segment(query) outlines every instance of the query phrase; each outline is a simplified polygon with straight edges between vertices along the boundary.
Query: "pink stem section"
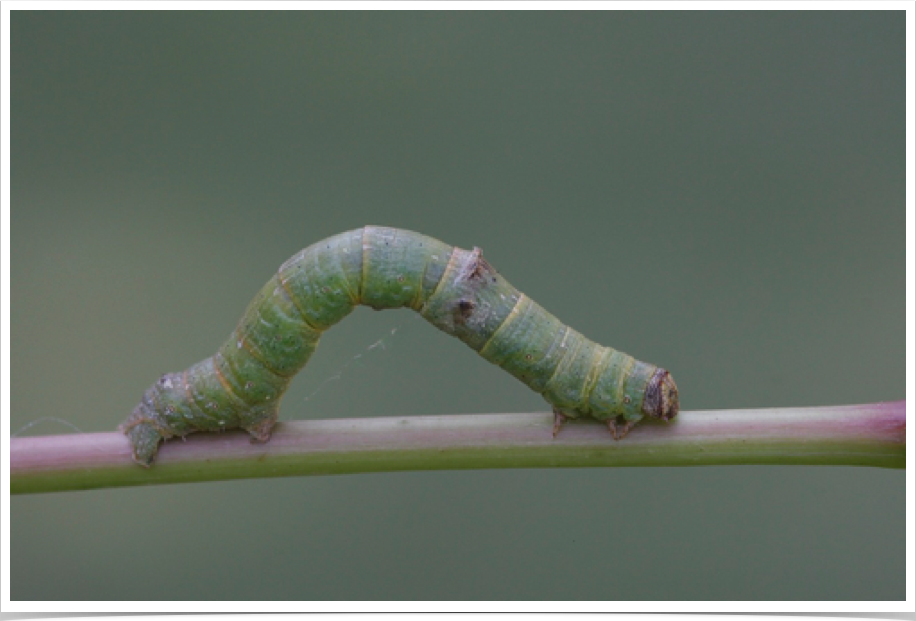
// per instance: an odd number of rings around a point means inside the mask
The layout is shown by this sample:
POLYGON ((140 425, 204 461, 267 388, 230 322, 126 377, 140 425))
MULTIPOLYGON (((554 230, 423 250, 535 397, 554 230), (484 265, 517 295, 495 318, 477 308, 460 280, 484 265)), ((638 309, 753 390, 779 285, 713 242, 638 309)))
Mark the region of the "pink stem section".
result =
POLYGON ((165 443, 154 466, 146 470, 132 461, 127 438, 119 433, 105 433, 16 438, 10 442, 11 493, 31 493, 143 485, 269 477, 419 470, 576 467, 737 465, 836 465, 905 468, 905 401, 852 406, 683 412, 672 424, 642 423, 621 441, 612 440, 606 427, 593 421, 570 421, 555 439, 552 435, 553 416, 541 413, 465 415, 304 421, 278 424, 268 444, 253 444, 243 432, 198 434, 165 443))

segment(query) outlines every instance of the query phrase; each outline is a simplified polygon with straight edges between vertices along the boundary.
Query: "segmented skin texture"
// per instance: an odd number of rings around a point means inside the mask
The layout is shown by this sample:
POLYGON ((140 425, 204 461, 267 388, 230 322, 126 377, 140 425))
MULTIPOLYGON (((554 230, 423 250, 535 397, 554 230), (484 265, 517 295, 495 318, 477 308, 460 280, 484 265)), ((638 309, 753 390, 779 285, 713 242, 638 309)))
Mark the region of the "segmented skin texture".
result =
POLYGON ((479 247, 468 252, 424 235, 400 229, 370 226, 331 237, 306 248, 287 260, 254 298, 232 335, 215 355, 179 373, 165 374, 150 388, 121 429, 129 437, 135 462, 148 467, 154 460, 161 440, 196 432, 243 428, 257 441, 267 441, 278 416, 281 399, 294 375, 305 365, 317 347, 321 334, 362 304, 377 309, 408 307, 418 312, 435 327, 455 337, 541 394, 553 407, 556 419, 554 435, 567 418, 589 417, 605 422, 618 439, 645 416, 669 420, 678 414, 678 391, 668 371, 595 343, 564 324, 510 284, 484 260, 479 247))

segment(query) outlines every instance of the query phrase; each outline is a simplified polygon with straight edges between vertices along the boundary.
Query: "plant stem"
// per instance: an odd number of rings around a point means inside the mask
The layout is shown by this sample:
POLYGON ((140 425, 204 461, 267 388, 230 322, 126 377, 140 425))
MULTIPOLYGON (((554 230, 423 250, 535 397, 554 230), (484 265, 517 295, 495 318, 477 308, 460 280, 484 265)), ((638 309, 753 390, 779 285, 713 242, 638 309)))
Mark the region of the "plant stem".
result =
POLYGON ((466 415, 301 421, 277 424, 268 444, 253 444, 243 432, 190 435, 185 441, 171 440, 162 447, 157 462, 147 470, 132 462, 128 441, 120 432, 15 438, 11 442, 11 493, 18 494, 128 486, 269 477, 423 470, 576 467, 737 465, 847 465, 905 468, 905 401, 863 405, 799 408, 683 412, 671 425, 643 423, 621 441, 613 441, 606 427, 593 421, 570 421, 552 438, 553 416, 543 413, 466 415))

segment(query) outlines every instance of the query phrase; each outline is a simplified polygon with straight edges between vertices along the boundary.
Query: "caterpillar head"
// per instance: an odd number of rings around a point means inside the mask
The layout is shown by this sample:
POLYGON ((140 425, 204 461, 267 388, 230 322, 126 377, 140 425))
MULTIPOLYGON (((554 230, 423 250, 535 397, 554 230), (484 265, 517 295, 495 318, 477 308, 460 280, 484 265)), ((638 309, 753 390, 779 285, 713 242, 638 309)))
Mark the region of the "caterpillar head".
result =
POLYGON ((651 417, 667 422, 676 417, 679 411, 679 399, 677 387, 669 372, 662 368, 658 368, 648 383, 643 404, 643 413, 651 417))

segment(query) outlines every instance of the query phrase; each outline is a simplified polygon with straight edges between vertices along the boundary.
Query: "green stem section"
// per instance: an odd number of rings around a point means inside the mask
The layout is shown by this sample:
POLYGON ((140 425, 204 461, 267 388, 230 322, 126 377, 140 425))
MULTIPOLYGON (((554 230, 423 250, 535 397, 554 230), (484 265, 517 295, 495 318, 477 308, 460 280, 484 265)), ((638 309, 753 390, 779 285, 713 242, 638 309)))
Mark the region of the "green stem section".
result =
POLYGON ((553 416, 545 413, 493 414, 304 421, 278 424, 269 443, 252 443, 244 432, 190 435, 185 441, 173 440, 163 445, 156 468, 138 468, 131 458, 130 444, 120 432, 19 438, 11 440, 11 493, 17 494, 234 479, 423 470, 577 467, 737 465, 836 465, 905 468, 905 401, 851 406, 685 412, 673 423, 649 423, 634 430, 624 441, 613 441, 605 426, 593 421, 571 421, 553 438, 553 416))

